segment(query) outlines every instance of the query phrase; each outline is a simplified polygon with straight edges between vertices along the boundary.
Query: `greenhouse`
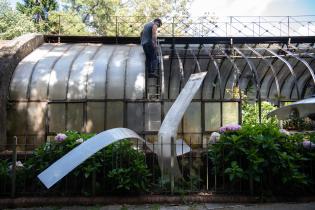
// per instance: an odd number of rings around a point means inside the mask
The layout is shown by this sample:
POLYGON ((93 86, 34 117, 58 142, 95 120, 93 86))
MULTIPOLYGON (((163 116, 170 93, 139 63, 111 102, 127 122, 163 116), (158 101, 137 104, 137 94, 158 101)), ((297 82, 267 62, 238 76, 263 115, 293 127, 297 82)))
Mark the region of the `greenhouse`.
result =
MULTIPOLYGON (((265 194, 274 195, 293 194, 308 195, 314 192, 314 150, 315 146, 313 100, 315 89, 315 53, 314 44, 315 32, 309 26, 307 36, 298 34, 294 20, 291 25, 272 21, 262 23, 243 21, 198 23, 190 25, 186 21, 175 22, 166 18, 159 32, 157 52, 159 69, 157 78, 149 78, 145 66, 145 57, 137 30, 128 35, 120 34, 119 29, 125 22, 116 19, 116 34, 112 36, 74 36, 58 34, 32 34, 17 38, 15 50, 0 49, 3 54, 1 64, 6 74, 1 79, 0 150, 1 154, 0 171, 0 196, 46 195, 51 196, 105 195, 138 194, 154 193, 158 194, 205 193, 226 193, 265 196, 265 194), (299 100, 307 99, 310 105, 300 108, 299 100), (29 185, 30 180, 34 181, 34 185, 29 185)), ((305 24, 304 18, 299 24, 305 24)))

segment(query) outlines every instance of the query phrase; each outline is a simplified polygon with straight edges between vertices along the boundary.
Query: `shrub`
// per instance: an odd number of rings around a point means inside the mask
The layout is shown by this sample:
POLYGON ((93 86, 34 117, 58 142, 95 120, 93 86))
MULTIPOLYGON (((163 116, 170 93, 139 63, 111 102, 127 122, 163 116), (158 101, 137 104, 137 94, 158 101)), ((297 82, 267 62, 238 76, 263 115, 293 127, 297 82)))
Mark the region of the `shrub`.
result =
POLYGON ((236 190, 236 184, 243 184, 242 192, 265 193, 272 193, 279 194, 291 191, 293 193, 298 191, 303 192, 303 190, 311 190, 311 181, 308 175, 303 172, 302 168, 312 156, 303 150, 302 144, 304 136, 301 134, 297 134, 289 136, 279 132, 279 128, 272 122, 248 125, 243 125, 241 129, 237 131, 231 131, 221 134, 220 139, 216 144, 210 145, 209 155, 214 165, 214 171, 217 175, 224 174, 223 179, 229 178, 230 183, 229 187, 232 191, 236 190))

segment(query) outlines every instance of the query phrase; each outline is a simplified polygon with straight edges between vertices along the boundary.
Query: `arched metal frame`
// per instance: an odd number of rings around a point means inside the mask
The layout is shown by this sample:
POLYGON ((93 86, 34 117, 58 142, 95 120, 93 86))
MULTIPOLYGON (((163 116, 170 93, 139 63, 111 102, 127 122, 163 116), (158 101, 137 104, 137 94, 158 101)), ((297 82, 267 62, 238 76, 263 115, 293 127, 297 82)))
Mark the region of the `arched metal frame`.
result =
MULTIPOLYGON (((291 74, 294 79, 294 81, 295 85, 298 98, 298 99, 302 98, 300 96, 300 92, 297 85, 297 79, 293 69, 290 63, 282 57, 277 54, 271 50, 266 48, 263 49, 267 51, 271 54, 275 56, 285 64, 288 68, 291 74)), ((272 83, 271 81, 271 84, 270 84, 268 89, 270 90, 272 83)), ((269 94, 268 95, 269 97, 269 94)))
MULTIPOLYGON (((259 52, 247 45, 245 46, 249 49, 260 58, 269 66, 269 69, 267 71, 270 69, 271 69, 272 73, 276 83, 277 92, 278 98, 279 96, 278 100, 279 99, 281 94, 280 90, 279 83, 277 76, 273 67, 270 61, 269 61, 262 56, 259 52)), ((260 88, 261 86, 263 81, 261 78, 259 86, 260 84, 260 88)), ((280 104, 278 101, 278 105, 280 104)))
POLYGON ((235 49, 246 61, 249 66, 255 80, 256 90, 256 97, 258 97, 258 101, 259 117, 259 121, 260 123, 262 119, 261 106, 261 97, 260 84, 258 82, 258 74, 256 68, 248 58, 245 54, 240 51, 237 47, 233 47, 233 49, 235 49))
MULTIPOLYGON (((314 77, 314 71, 311 67, 311 66, 315 61, 315 56, 310 53, 307 52, 308 50, 303 54, 311 58, 314 58, 309 63, 307 62, 303 59, 286 50, 285 52, 286 52, 291 56, 296 58, 304 64, 306 68, 305 69, 300 75, 298 78, 298 81, 300 81, 301 77, 304 76, 306 71, 308 71, 310 75, 302 82, 299 83, 306 84, 306 82, 303 82, 309 80, 313 81, 313 84, 315 84, 314 77)), ((304 97, 304 92, 305 94, 304 88, 307 86, 305 85, 303 88, 301 95, 303 99, 304 97)), ((292 49, 298 50, 298 48, 293 45, 290 44, 289 47, 294 48, 292 49)), ((291 90, 290 97, 291 99, 292 93, 292 92, 291 90)))

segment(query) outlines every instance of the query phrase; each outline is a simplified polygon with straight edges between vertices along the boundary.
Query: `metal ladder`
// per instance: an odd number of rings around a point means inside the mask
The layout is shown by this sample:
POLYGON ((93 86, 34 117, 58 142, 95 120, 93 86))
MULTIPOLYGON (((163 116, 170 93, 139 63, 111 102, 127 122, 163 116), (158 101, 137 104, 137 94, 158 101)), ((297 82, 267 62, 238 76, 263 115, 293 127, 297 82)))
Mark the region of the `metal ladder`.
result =
POLYGON ((157 50, 158 56, 158 70, 157 75, 158 73, 158 78, 148 78, 148 76, 146 76, 147 78, 146 83, 146 87, 147 99, 150 101, 157 101, 161 100, 161 96, 164 92, 164 83, 164 69, 162 52, 160 44, 160 40, 158 40, 158 46, 157 50))

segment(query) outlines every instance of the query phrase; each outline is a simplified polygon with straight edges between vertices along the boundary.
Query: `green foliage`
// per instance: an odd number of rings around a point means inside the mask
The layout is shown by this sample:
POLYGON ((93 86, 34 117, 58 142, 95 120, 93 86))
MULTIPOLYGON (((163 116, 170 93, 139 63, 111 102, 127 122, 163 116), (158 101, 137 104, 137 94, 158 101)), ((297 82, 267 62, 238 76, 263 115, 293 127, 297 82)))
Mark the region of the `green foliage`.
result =
POLYGON ((303 131, 304 130, 313 130, 313 127, 311 121, 306 118, 302 118, 295 116, 291 116, 289 119, 284 121, 283 124, 283 128, 289 130, 303 131))
POLYGON ((0 39, 4 39, 6 40, 31 32, 36 32, 36 30, 35 26, 30 17, 26 16, 28 15, 21 14, 13 10, 8 6, 9 4, 7 0, 0 0, 0 39))
MULTIPOLYGON (((199 176, 189 175, 190 176, 181 178, 176 178, 174 181, 174 192, 175 194, 184 195, 190 192, 194 191, 198 191, 202 181, 200 177, 199 176)), ((156 185, 154 186, 155 190, 163 193, 164 192, 169 192, 171 188, 171 182, 170 175, 165 175, 165 173, 163 177, 159 177, 159 179, 156 185)))
MULTIPOLYGON (((259 109, 258 104, 254 103, 251 103, 246 100, 244 100, 242 104, 242 117, 243 121, 242 124, 247 125, 255 124, 259 122, 259 109)), ((275 126, 277 124, 277 120, 274 118, 270 118, 267 116, 269 112, 270 112, 276 109, 277 108, 270 103, 265 101, 264 100, 261 104, 261 119, 262 123, 264 123, 273 122, 275 126)))
POLYGON ((104 152, 104 163, 105 167, 108 172, 105 182, 110 183, 112 190, 117 193, 124 193, 128 192, 137 193, 144 192, 148 191, 150 185, 149 180, 151 175, 147 166, 145 162, 145 158, 144 154, 132 148, 131 142, 127 141, 119 142, 110 145, 104 152), (113 163, 113 158, 117 158, 115 159, 113 163))
POLYGON ((17 2, 16 7, 19 12, 28 16, 32 17, 35 22, 38 23, 42 20, 48 20, 48 14, 49 12, 57 10, 58 6, 57 1, 55 0, 39 0, 41 1, 35 0, 23 0, 23 3, 17 2))
MULTIPOLYGON (((117 32, 119 36, 139 35, 145 22, 152 21, 155 17, 177 16, 187 16, 189 15, 188 11, 191 0, 180 0, 175 2, 168 0, 145 1, 139 0, 122 1, 114 0, 100 0, 96 1, 92 0, 85 1, 81 0, 74 1, 70 0, 64 0, 62 1, 68 4, 67 10, 75 12, 81 16, 85 24, 94 29, 95 33, 101 35, 114 36, 117 32)), ((172 33, 171 25, 164 25, 162 30, 172 33)))
POLYGON ((302 169, 303 164, 306 164, 310 157, 313 156, 303 150, 300 145, 304 138, 304 134, 298 134, 287 136, 279 132, 278 127, 274 126, 273 121, 261 124, 244 125, 239 131, 223 133, 217 143, 210 146, 209 155, 214 166, 214 172, 219 176, 224 172, 228 177, 231 182, 232 188, 235 183, 243 183, 254 182, 256 193, 270 192, 279 193, 288 192, 292 189, 292 193, 302 189, 311 190, 312 186, 310 179, 302 169))
POLYGON ((245 177, 245 174, 242 168, 240 168, 240 167, 236 161, 232 161, 231 164, 232 165, 223 172, 229 175, 229 180, 233 182, 234 180, 238 178, 242 178, 245 177))
POLYGON ((67 35, 87 35, 91 34, 87 31, 87 26, 83 23, 81 18, 78 14, 73 11, 70 11, 66 12, 51 12, 49 17, 49 21, 45 23, 49 29, 49 33, 56 34, 58 34, 60 29, 60 34, 67 35))
POLYGON ((9 176, 9 170, 8 161, 6 160, 0 160, 0 180, 9 176))

